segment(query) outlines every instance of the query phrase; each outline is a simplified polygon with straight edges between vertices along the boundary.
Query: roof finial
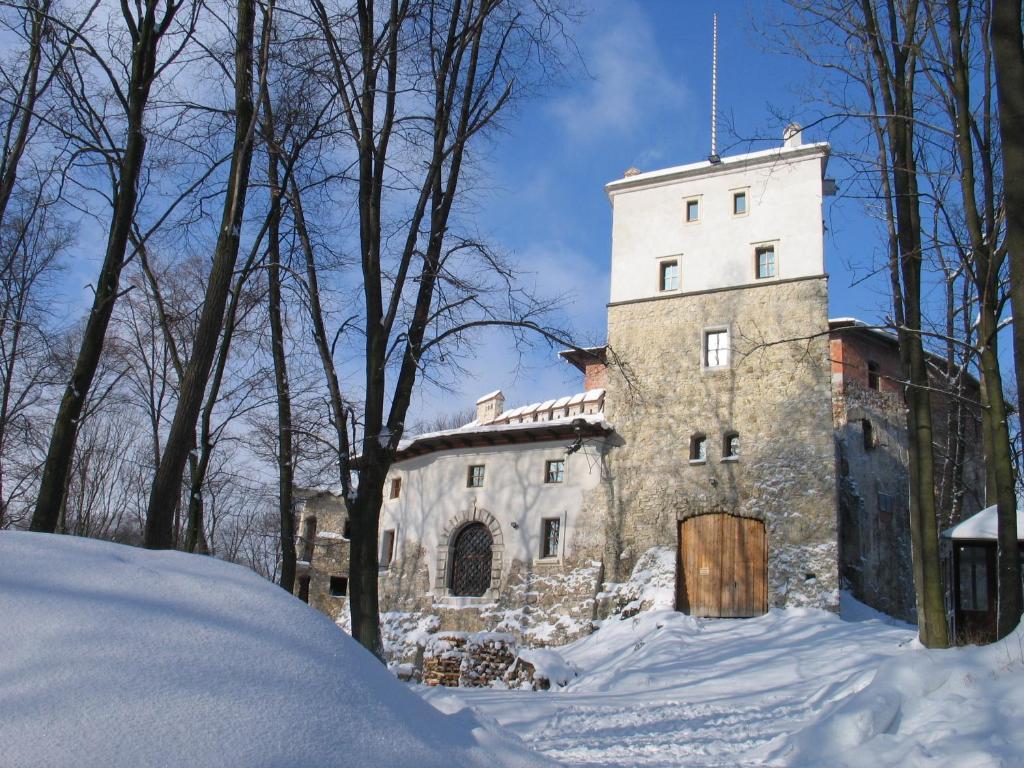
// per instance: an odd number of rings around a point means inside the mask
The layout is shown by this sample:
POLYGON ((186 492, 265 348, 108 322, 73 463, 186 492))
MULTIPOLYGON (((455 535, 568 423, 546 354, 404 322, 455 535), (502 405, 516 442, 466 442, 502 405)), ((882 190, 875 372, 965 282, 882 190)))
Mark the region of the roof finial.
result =
POLYGON ((708 159, 713 165, 721 161, 717 153, 717 37, 717 13, 713 13, 713 40, 712 63, 711 118, 711 152, 708 159))

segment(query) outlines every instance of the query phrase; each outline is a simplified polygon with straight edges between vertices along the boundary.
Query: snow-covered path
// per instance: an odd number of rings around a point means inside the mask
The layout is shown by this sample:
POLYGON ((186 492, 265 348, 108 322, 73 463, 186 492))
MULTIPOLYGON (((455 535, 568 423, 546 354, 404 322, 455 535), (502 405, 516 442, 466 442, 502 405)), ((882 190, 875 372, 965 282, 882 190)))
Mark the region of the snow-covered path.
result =
POLYGON ((581 669, 578 677, 561 690, 541 693, 485 689, 449 691, 421 689, 422 694, 442 710, 457 708, 453 696, 518 734, 527 744, 570 766, 750 766, 764 764, 742 754, 805 725, 824 707, 868 685, 881 662, 908 649, 916 634, 905 626, 890 626, 878 620, 850 622, 817 610, 791 609, 748 620, 697 620, 668 610, 645 613, 631 619, 607 621, 600 631, 560 651, 565 660, 581 669))

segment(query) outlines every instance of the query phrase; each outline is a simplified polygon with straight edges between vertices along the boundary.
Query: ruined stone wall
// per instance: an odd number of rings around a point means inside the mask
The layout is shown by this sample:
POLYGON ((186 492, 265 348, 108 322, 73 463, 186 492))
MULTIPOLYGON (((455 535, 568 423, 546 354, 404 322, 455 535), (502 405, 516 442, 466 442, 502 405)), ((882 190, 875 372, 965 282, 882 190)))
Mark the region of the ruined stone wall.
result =
POLYGON ((833 438, 827 329, 827 280, 822 277, 610 305, 608 336, 610 367, 605 412, 622 442, 607 455, 608 484, 590 493, 584 510, 605 541, 606 580, 620 581, 641 553, 653 546, 677 546, 678 521, 707 512, 723 512, 765 521, 768 545, 768 605, 810 605, 835 608, 838 594, 835 455, 833 438), (728 328, 733 352, 728 368, 712 369, 702 365, 703 335, 708 328, 728 328), (689 461, 689 441, 696 432, 707 435, 707 460, 698 464, 689 461), (723 436, 734 429, 740 435, 739 459, 723 457, 723 436))
POLYGON ((883 612, 906 621, 916 622, 916 607, 909 530, 907 442, 905 411, 900 394, 869 389, 854 378, 835 394, 834 403, 836 416, 835 429, 838 463, 841 571, 841 584, 857 599, 883 612))
MULTIPOLYGON (((295 589, 298 595, 302 577, 309 577, 308 603, 336 621, 347 608, 347 595, 331 595, 331 577, 347 579, 349 571, 349 540, 345 537, 347 515, 343 501, 340 497, 325 491, 314 492, 297 489, 297 494, 306 496, 298 514, 297 529, 302 534, 308 518, 313 517, 317 520, 311 558, 306 565, 301 563, 295 589)), ((303 549, 301 541, 299 549, 303 549)))
MULTIPOLYGON (((908 440, 898 351, 894 343, 855 329, 844 329, 833 333, 833 408, 838 462, 841 584, 859 600, 890 615, 913 623, 917 620, 909 524, 908 440), (868 386, 867 362, 875 362, 881 371, 877 389, 868 386)), ((937 523, 940 531, 979 510, 984 504, 984 465, 981 453, 979 398, 975 382, 969 380, 963 399, 942 394, 943 376, 933 368, 931 402, 936 483, 937 523), (947 437, 956 418, 964 419, 965 431, 963 443, 951 451, 947 437), (961 471, 960 483, 954 483, 952 472, 961 471)))

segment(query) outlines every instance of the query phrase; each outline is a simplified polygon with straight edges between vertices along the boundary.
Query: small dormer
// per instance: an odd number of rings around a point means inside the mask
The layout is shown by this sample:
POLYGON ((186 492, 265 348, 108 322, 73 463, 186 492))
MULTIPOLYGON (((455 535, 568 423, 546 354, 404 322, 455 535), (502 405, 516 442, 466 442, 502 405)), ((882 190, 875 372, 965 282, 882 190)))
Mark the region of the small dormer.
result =
POLYGON ((491 423, 500 416, 503 411, 505 399, 500 389, 483 396, 476 401, 476 422, 481 425, 491 423))

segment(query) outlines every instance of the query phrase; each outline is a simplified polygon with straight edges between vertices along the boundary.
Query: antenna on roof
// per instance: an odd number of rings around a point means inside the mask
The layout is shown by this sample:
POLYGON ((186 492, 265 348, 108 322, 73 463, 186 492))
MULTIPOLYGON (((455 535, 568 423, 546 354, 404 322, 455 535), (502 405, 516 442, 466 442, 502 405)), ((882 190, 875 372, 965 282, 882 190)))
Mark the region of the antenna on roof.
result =
POLYGON ((712 69, 711 112, 711 152, 707 160, 713 164, 721 163, 721 159, 717 153, 717 36, 717 13, 713 13, 713 36, 712 69))

